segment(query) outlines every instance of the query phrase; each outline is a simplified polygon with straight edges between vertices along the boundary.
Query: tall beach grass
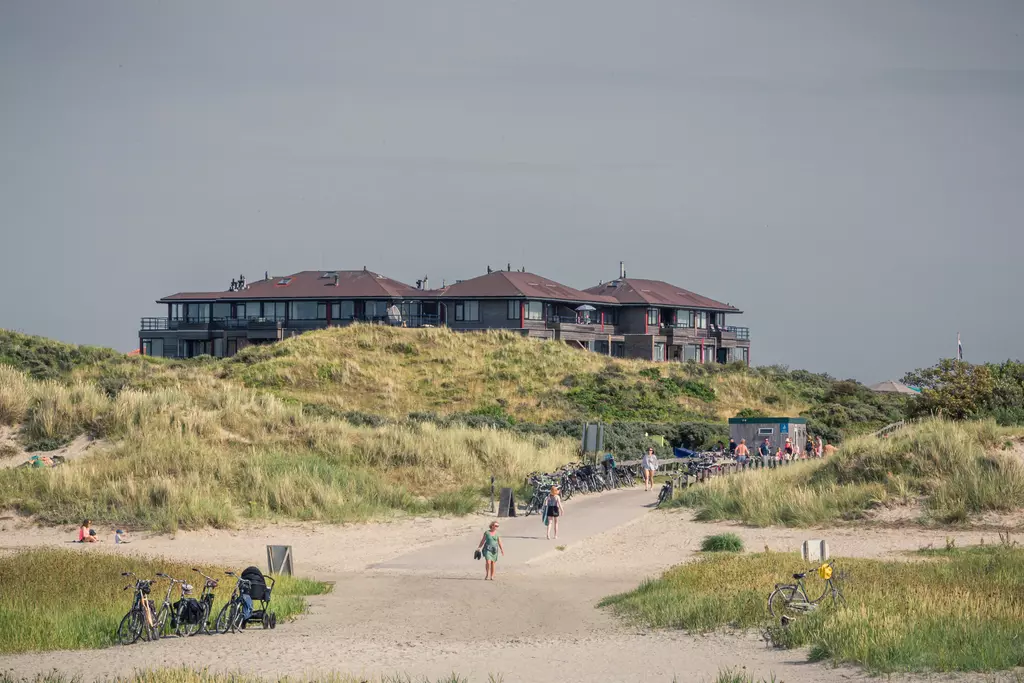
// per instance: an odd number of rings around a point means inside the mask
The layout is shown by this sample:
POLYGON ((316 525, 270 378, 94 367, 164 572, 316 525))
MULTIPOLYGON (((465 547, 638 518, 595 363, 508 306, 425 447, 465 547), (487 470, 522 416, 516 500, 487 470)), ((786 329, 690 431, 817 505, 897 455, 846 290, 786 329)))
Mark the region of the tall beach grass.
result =
MULTIPOLYGON (((675 628, 705 633, 723 628, 772 628, 775 641, 787 647, 808 647, 811 660, 857 664, 877 673, 904 671, 982 671, 1003 670, 1024 665, 1024 570, 1024 549, 996 545, 929 555, 927 560, 912 563, 838 559, 837 568, 849 572, 849 579, 840 582, 849 605, 841 609, 828 604, 782 628, 767 616, 766 601, 775 584, 791 582, 790 574, 807 567, 797 554, 767 553, 732 556, 714 554, 670 570, 659 579, 648 581, 632 592, 607 598, 602 604, 628 620, 650 628, 675 628)), ((808 576, 808 593, 817 598, 825 584, 812 572, 808 576)))
MULTIPOLYGON (((163 559, 144 559, 134 555, 119 556, 82 547, 71 550, 36 549, 0 556, 0 653, 12 653, 39 650, 56 650, 104 647, 114 644, 116 628, 131 605, 133 592, 122 588, 130 582, 119 574, 129 570, 142 578, 155 578, 156 572, 164 572, 176 578, 188 580, 196 585, 198 595, 201 578, 191 570, 193 565, 163 559)), ((325 593, 330 588, 321 582, 282 576, 275 587, 271 605, 279 620, 287 620, 305 611, 306 602, 303 596, 325 593)), ((217 592, 216 611, 229 598, 232 588, 223 567, 200 567, 202 571, 215 578, 224 578, 217 592)), ((159 608, 166 589, 166 581, 154 584, 151 597, 159 608)), ((243 567, 231 567, 236 572, 243 567)))
POLYGON ((1000 449, 1007 439, 1017 438, 1017 432, 986 421, 960 423, 928 419, 885 439, 868 436, 851 439, 830 460, 802 462, 774 470, 749 472, 718 479, 677 493, 672 505, 696 508, 698 520, 735 519, 751 525, 807 526, 863 518, 868 510, 881 504, 922 502, 928 520, 946 523, 967 521, 974 515, 989 512, 1007 512, 1024 507, 1024 464, 1019 454, 1000 449))

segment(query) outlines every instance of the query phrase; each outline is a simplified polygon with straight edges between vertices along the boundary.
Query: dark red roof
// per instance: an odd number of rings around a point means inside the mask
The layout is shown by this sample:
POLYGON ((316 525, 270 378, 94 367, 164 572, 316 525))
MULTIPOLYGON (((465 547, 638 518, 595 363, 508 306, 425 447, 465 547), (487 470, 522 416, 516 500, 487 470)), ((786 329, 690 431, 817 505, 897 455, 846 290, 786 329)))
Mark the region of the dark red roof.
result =
POLYGON ((422 298, 426 293, 403 283, 367 270, 351 271, 304 271, 286 276, 277 276, 264 280, 248 283, 244 290, 215 292, 187 292, 174 294, 160 299, 157 303, 188 300, 208 300, 212 299, 245 300, 324 298, 422 298), (337 286, 335 286, 335 275, 337 275, 337 286))
POLYGON ((491 273, 457 283, 430 293, 443 298, 519 298, 581 302, 616 305, 618 301, 610 297, 578 290, 541 276, 531 273, 515 271, 496 271, 491 273))
POLYGON ((630 278, 624 278, 583 290, 593 295, 601 295, 610 297, 622 304, 641 304, 692 309, 704 309, 736 313, 740 313, 739 309, 732 306, 697 294, 662 281, 630 278))

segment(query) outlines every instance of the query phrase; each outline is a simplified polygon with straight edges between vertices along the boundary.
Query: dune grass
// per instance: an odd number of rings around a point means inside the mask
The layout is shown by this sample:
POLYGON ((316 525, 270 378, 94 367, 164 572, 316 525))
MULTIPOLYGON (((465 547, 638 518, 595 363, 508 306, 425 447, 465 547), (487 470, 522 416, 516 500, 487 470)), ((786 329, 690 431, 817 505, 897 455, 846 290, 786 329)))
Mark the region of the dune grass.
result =
MULTIPOLYGON (((829 605, 798 619, 786 628, 771 626, 775 642, 786 647, 809 647, 810 660, 856 664, 876 673, 908 671, 984 671, 1003 670, 1024 665, 1024 650, 1019 646, 1024 633, 1024 549, 999 545, 933 553, 919 562, 886 562, 874 560, 839 559, 837 568, 849 572, 849 579, 841 582, 849 606, 838 609, 829 605)), ((601 603, 628 620, 650 628, 675 628, 707 633, 722 628, 764 628, 769 622, 766 612, 767 598, 775 583, 789 581, 792 572, 807 568, 797 554, 760 553, 737 556, 714 554, 670 570, 659 579, 646 582, 633 592, 607 598, 601 603)), ((813 598, 823 590, 823 582, 811 573, 806 581, 813 598)))
MULTIPOLYGON (((0 653, 105 647, 114 644, 115 631, 131 604, 132 592, 121 590, 129 582, 119 574, 128 570, 144 578, 154 578, 157 571, 195 583, 197 597, 202 578, 190 570, 193 566, 163 559, 145 559, 132 555, 121 556, 83 547, 72 549, 36 549, 0 556, 0 653)), ((305 611, 306 602, 303 596, 321 594, 330 590, 328 585, 307 579, 282 576, 275 587, 271 605, 279 620, 287 620, 305 611)), ((229 598, 232 588, 229 577, 224 577, 224 567, 199 566, 205 573, 215 578, 224 578, 217 592, 216 611, 229 598)), ((154 585, 152 598, 160 606, 166 589, 166 582, 159 582, 154 585)), ((244 567, 232 567, 237 572, 244 567)))
POLYGON ((744 548, 742 539, 734 533, 724 533, 706 537, 702 542, 701 549, 704 552, 742 552, 744 548))
POLYGON ((380 427, 358 426, 346 421, 307 415, 299 404, 211 377, 178 386, 145 390, 125 388, 111 396, 81 378, 68 386, 55 380, 38 381, 8 367, 0 365, 0 411, 8 424, 19 424, 30 441, 63 442, 83 433, 106 441, 104 446, 92 449, 89 456, 54 469, 20 469, 0 471, 0 504, 52 523, 76 523, 85 518, 160 529, 236 525, 241 519, 282 517, 336 522, 365 520, 401 512, 463 514, 479 509, 484 485, 493 474, 499 484, 518 484, 528 472, 552 469, 575 458, 574 440, 463 426, 440 428, 430 423, 388 424, 380 427))
POLYGON ((1019 455, 1004 448, 1008 440, 1011 446, 1018 433, 989 421, 960 423, 928 419, 888 438, 860 437, 851 439, 829 460, 798 463, 779 469, 744 473, 719 479, 677 493, 671 505, 696 508, 698 520, 735 519, 755 526, 806 526, 863 518, 868 510, 883 503, 907 503, 921 500, 926 511, 926 522, 959 523, 985 512, 1007 512, 1024 507, 1024 463, 1019 455))

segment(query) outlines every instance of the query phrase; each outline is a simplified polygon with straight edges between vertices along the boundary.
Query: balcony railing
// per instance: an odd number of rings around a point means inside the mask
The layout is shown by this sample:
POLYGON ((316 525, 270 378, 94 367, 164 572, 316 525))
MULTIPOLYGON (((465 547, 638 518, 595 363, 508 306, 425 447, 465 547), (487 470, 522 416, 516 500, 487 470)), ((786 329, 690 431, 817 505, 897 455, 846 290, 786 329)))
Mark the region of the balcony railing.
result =
POLYGON ((709 331, 704 328, 695 328, 685 324, 667 323, 662 325, 662 329, 683 335, 692 336, 698 338, 709 338, 709 331))
MULTIPOLYGON (((159 331, 197 328, 209 326, 218 329, 246 329, 250 327, 263 328, 280 324, 286 326, 291 323, 298 327, 306 326, 327 325, 328 321, 323 319, 307 320, 288 320, 277 318, 214 318, 207 320, 181 320, 162 317, 141 317, 140 327, 141 331, 159 331)), ((439 315, 418 315, 395 318, 387 316, 364 316, 345 318, 329 321, 333 325, 341 325, 353 322, 365 322, 397 326, 416 327, 439 326, 439 315)))
POLYGON ((599 314, 596 316, 587 317, 579 316, 567 316, 553 315, 548 317, 548 323, 555 323, 579 325, 598 326, 604 325, 609 326, 614 325, 614 322, 606 319, 602 324, 599 314))
POLYGON ((748 341, 750 340, 750 331, 748 327, 726 326, 724 329, 725 332, 734 333, 737 340, 748 341))

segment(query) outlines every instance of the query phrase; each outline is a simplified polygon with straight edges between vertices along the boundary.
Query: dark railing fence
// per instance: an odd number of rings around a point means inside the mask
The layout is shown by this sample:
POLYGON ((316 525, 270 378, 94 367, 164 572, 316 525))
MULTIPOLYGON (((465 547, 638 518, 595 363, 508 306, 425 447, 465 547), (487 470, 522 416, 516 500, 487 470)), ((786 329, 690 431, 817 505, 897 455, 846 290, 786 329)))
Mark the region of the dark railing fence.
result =
POLYGON ((750 340, 750 332, 749 328, 745 327, 731 326, 727 326, 723 329, 727 332, 735 333, 737 340, 750 340))
MULTIPOLYGON (((254 317, 250 318, 214 318, 206 320, 184 320, 161 317, 142 317, 139 328, 143 331, 156 331, 185 329, 192 327, 208 326, 221 329, 244 329, 251 326, 258 327, 271 326, 291 322, 297 325, 327 325, 328 321, 324 319, 294 319, 254 317)), ((438 315, 417 315, 394 318, 386 315, 380 316, 365 316, 361 316, 338 319, 330 321, 332 325, 341 325, 353 322, 366 322, 411 327, 438 326, 440 319, 438 315)))
MULTIPOLYGON (((548 316, 548 322, 554 323, 598 326, 602 325, 600 313, 594 314, 592 311, 589 316, 582 315, 578 316, 570 315, 552 315, 548 316)), ((613 325, 614 323, 606 319, 603 324, 606 325, 613 325)))

